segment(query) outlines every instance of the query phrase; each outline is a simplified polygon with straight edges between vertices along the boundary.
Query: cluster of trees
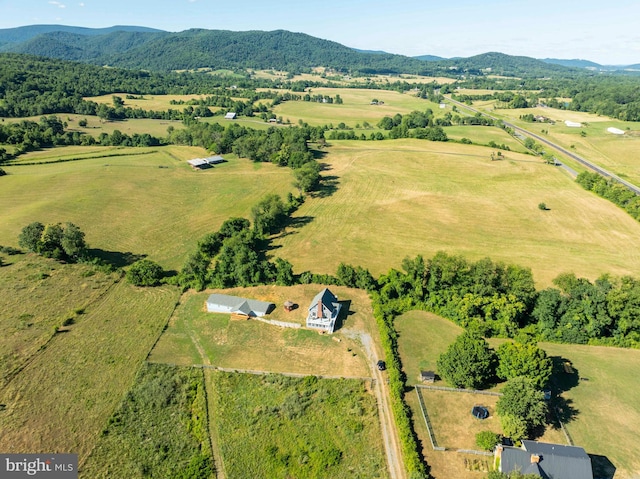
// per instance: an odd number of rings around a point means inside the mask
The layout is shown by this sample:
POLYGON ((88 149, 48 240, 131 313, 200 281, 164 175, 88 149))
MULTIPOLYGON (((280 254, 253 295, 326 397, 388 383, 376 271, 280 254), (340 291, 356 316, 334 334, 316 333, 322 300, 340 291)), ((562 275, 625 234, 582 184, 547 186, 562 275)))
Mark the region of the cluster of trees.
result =
POLYGON ((587 190, 592 191, 600 196, 609 200, 622 208, 635 219, 640 221, 640 197, 619 182, 602 176, 597 173, 593 173, 585 171, 579 174, 576 180, 581 186, 587 190))
POLYGON ((463 332, 439 358, 437 364, 440 375, 453 386, 474 389, 485 387, 499 380, 508 380, 496 407, 505 435, 517 441, 530 436, 536 427, 545 424, 547 409, 542 390, 549 382, 553 369, 552 360, 532 341, 523 343, 515 342, 503 343, 495 352, 482 337, 472 332, 463 332))
POLYGON ((541 389, 547 386, 553 370, 553 364, 544 351, 537 347, 534 341, 525 339, 524 342, 505 342, 494 351, 479 334, 471 331, 465 331, 449 347, 447 351, 440 356, 437 363, 440 375, 450 384, 455 387, 470 389, 478 389, 487 387, 501 380, 509 380, 519 377, 525 377, 536 389, 541 389))
POLYGON ((295 281, 291 262, 276 257, 272 263, 266 256, 264 237, 277 232, 284 227, 290 215, 299 205, 301 200, 290 195, 287 204, 278 195, 272 194, 267 196, 252 209, 253 227, 247 218, 232 218, 224 222, 219 230, 206 236, 199 241, 197 251, 189 256, 178 275, 173 279, 179 286, 201 290, 207 287, 223 288, 238 286, 251 286, 273 282, 280 285, 292 285, 295 281))
POLYGON ((63 225, 59 223, 45 225, 39 222, 33 222, 23 228, 18 238, 20 246, 26 250, 40 254, 46 257, 72 262, 78 261, 84 257, 87 247, 85 240, 85 235, 77 226, 72 223, 66 223, 63 225))

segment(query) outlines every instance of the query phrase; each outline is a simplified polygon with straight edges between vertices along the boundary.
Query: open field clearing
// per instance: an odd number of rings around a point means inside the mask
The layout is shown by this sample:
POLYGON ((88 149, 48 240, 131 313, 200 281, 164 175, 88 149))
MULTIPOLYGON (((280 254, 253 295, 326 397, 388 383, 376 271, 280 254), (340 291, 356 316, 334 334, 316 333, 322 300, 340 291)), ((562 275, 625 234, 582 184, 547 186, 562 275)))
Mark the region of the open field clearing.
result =
POLYGON ((3 257, 4 266, 0 268, 0 288, 4 293, 0 297, 0 385, 4 386, 9 379, 15 375, 51 340, 55 339, 55 328, 62 326, 66 322, 82 321, 86 311, 108 291, 116 279, 115 275, 108 275, 94 270, 93 266, 62 264, 56 261, 30 254, 3 257))
POLYGON ((344 104, 337 104, 297 101, 289 101, 281 103, 274 108, 274 114, 290 119, 295 125, 300 119, 312 126, 344 123, 353 128, 358 123, 362 124, 365 120, 374 126, 385 116, 393 117, 396 113, 405 114, 415 111, 424 111, 431 108, 436 116, 439 111, 438 105, 418 97, 414 94, 370 89, 351 89, 313 88, 310 94, 315 95, 340 96, 343 100, 344 104), (383 105, 370 105, 373 99, 384 101, 383 105))
POLYGON ((403 257, 421 254, 428 258, 441 250, 475 260, 488 256, 495 260, 531 267, 537 284, 545 287, 561 272, 572 271, 581 276, 596 278, 602 273, 635 274, 640 266, 640 224, 615 205, 584 190, 559 169, 543 164, 538 158, 506 151, 506 160, 490 161, 491 148, 413 140, 390 140, 380 142, 334 141, 322 161, 328 165, 325 174, 329 183, 317 198, 308 200, 294 215, 311 221, 303 228, 290 230, 274 240, 279 255, 291 261, 296 271, 310 270, 321 273, 334 273, 341 261, 369 268, 375 276, 399 265, 403 257), (544 201, 551 210, 541 211, 538 207, 544 201))
MULTIPOLYGON (((523 144, 500 128, 494 127, 467 125, 462 126, 457 126, 445 127, 444 130, 448 138, 454 140, 459 140, 466 138, 477 144, 485 145, 492 141, 499 145, 506 145, 512 151, 516 152, 527 153, 527 151, 523 144)), ((495 152, 500 151, 496 149, 495 152)))
MULTIPOLYGON (((347 331, 364 331, 374 335, 374 328, 369 298, 364 291, 332 286, 332 290, 350 311, 341 327, 332 335, 320 334, 316 331, 304 329, 285 328, 255 320, 230 320, 230 315, 207 313, 205 303, 211 291, 198 293, 190 292, 184 295, 166 330, 150 356, 150 361, 184 365, 204 364, 227 368, 288 373, 354 377, 370 377, 370 365, 361 344, 347 331)), ((300 285, 291 287, 264 286, 214 291, 248 298, 276 303, 276 309, 265 318, 304 325, 309 303, 322 288, 317 285, 300 285), (281 304, 288 299, 299 305, 294 311, 286 312, 281 304)))
MULTIPOLYGON (((0 244, 17 246, 17 238, 22 228, 33 221, 45 223, 73 222, 84 231, 89 246, 111 252, 146 254, 167 269, 178 269, 203 235, 217 230, 222 222, 232 216, 249 216, 252 207, 267 193, 285 194, 293 190, 291 170, 268 164, 258 164, 228 155, 229 161, 208 170, 194 171, 186 163, 187 159, 206 156, 206 151, 200 148, 170 146, 154 148, 106 148, 101 152, 94 146, 95 158, 47 165, 5 167, 9 175, 3 178, 0 194, 0 244), (131 153, 131 156, 108 156, 122 154, 131 153)), ((76 149, 69 154, 65 147, 47 151, 60 156, 79 154, 76 149)), ((27 161, 32 157, 25 155, 21 161, 27 161)))
MULTIPOLYGON (((55 115, 68 124, 67 130, 76 131, 98 138, 101 133, 111 134, 116 130, 128 135, 148 133, 155 137, 162 138, 167 136, 167 129, 170 125, 177 129, 183 128, 183 121, 173 120, 149 119, 130 119, 119 121, 105 121, 96 116, 73 114, 61 114, 55 115), (80 127, 78 123, 83 119, 87 121, 87 127, 80 127)), ((39 122, 42 115, 38 116, 17 118, 7 118, 6 121, 15 123, 24 120, 39 122)), ((10 145, 6 145, 2 147, 9 151, 10 145)), ((31 155, 39 152, 32 152, 28 155, 31 155)), ((50 151, 46 149, 42 151, 50 151)))
POLYGON ((209 395, 209 411, 212 434, 221 452, 223 473, 227 479, 244 479, 248 477, 294 477, 298 479, 325 478, 355 478, 368 479, 388 477, 375 398, 361 380, 335 380, 310 378, 292 378, 276 375, 262 376, 205 371, 209 395))
MULTIPOLYGON (((561 396, 576 415, 565 424, 576 445, 583 447, 589 454, 606 457, 617 469, 616 478, 629 479, 640 467, 635 439, 640 418, 640 404, 637 400, 640 381, 640 351, 616 348, 548 343, 539 343, 540 347, 557 362, 570 360, 577 374, 556 376, 556 382, 563 392, 561 396)), ((435 369, 437 358, 462 331, 458 326, 443 318, 425 312, 413 311, 400 316, 395 322, 399 335, 399 349, 409 384, 415 384, 420 369, 435 369)), ((493 398, 489 396, 476 397, 470 394, 422 390, 423 396, 439 446, 458 448, 473 448, 468 442, 474 440, 476 430, 465 422, 478 423, 470 414, 469 401, 484 403, 492 413, 493 398), (464 431, 473 431, 468 436, 464 431)), ((453 477, 453 470, 447 468, 463 461, 447 453, 449 460, 442 460, 442 452, 433 451, 425 428, 420 422, 422 418, 414 391, 406 396, 414 412, 414 422, 423 446, 424 453, 436 479, 453 477)), ((567 442, 560 430, 549 426, 539 441, 562 443, 567 442)), ((491 339, 490 343, 495 349, 503 340, 491 339)), ((595 459, 596 467, 606 461, 595 459)), ((496 432, 500 432, 498 420, 496 432)))
POLYGON ((208 428, 207 405, 203 371, 195 368, 178 368, 165 365, 153 365, 145 363, 135 379, 135 383, 102 432, 97 444, 81 470, 80 476, 89 479, 106 478, 161 477, 165 478, 180 477, 190 471, 190 477, 212 478, 213 466, 211 448, 208 428))
POLYGON ((131 387, 137 371, 168 320, 178 298, 178 289, 171 287, 140 289, 120 281, 99 301, 91 305, 65 332, 61 332, 0 392, 0 402, 7 407, 0 414, 0 450, 8 452, 30 451, 35 452, 56 452, 61 451, 78 453, 81 465, 94 446, 100 432, 124 395, 131 387))
MULTIPOLYGON (((326 71, 326 79, 321 76, 325 69, 323 68, 316 68, 316 74, 303 73, 294 75, 291 81, 307 81, 316 82, 330 80, 341 85, 361 83, 368 80, 378 83, 393 83, 397 81, 406 81, 410 83, 431 83, 448 84, 453 83, 457 80, 446 77, 439 77, 421 76, 408 74, 390 75, 370 75, 366 77, 353 77, 337 73, 333 74, 326 71)), ((256 78, 275 79, 285 80, 288 76, 288 72, 280 71, 256 70, 251 75, 256 78)))
MULTIPOLYGON (((619 176, 630 181, 636 185, 640 184, 640 163, 637 157, 637 152, 640 148, 640 125, 636 122, 622 121, 594 114, 549 108, 501 109, 492 110, 487 104, 481 107, 491 115, 501 118, 536 134, 541 134, 553 142, 577 154, 619 176), (522 121, 519 116, 529 114, 544 116, 553 120, 556 124, 544 123, 533 123, 522 121), (616 135, 606 131, 610 126, 627 132, 623 135, 616 135), (582 123, 582 127, 569 127, 565 125, 564 120, 582 123)), ((476 101, 474 107, 479 106, 476 101)), ((585 168, 580 166, 579 171, 585 168)))
MULTIPOLYGON (((85 97, 84 100, 113 106, 113 96, 119 96, 124 102, 124 107, 139 108, 144 110, 163 111, 170 109, 181 111, 188 106, 186 103, 191 100, 199 100, 211 95, 201 94, 177 95, 131 95, 137 98, 125 98, 129 93, 115 93, 92 97, 85 97), (185 104, 172 104, 171 101, 179 102, 184 100, 185 104)), ((211 107, 213 111, 218 108, 211 107)))

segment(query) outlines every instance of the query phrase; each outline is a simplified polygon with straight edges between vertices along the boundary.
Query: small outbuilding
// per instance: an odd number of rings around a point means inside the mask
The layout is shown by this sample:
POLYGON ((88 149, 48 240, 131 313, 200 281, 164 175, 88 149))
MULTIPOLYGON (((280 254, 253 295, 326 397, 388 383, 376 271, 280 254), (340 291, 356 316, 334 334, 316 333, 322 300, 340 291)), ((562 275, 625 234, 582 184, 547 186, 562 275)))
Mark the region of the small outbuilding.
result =
POLYGON ((288 300, 284 302, 283 306, 285 310, 285 311, 289 312, 296 308, 297 305, 291 301, 289 300, 288 300))
POLYGON ((434 383, 435 381, 435 372, 433 371, 425 370, 420 372, 420 380, 424 383, 434 383))
POLYGON ((608 129, 607 127, 607 132, 617 135, 624 135, 625 133, 625 131, 614 127, 609 127, 608 129))
POLYGON ((568 120, 565 120, 564 124, 568 127, 578 128, 582 126, 582 124, 581 123, 568 120))
POLYGON ((236 119, 237 114, 234 112, 227 112, 224 118, 229 120, 233 120, 236 119))

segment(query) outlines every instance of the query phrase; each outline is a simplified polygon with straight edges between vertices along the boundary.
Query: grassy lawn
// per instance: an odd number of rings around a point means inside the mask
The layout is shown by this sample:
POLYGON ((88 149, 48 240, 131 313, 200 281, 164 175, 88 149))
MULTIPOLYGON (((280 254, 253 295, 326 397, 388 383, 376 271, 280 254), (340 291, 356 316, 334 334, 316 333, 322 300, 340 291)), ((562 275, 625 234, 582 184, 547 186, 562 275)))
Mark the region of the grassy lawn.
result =
POLYGON ((243 479, 249 477, 294 477, 298 479, 317 478, 359 478, 388 478, 375 399, 361 380, 317 380, 313 378, 298 379, 275 375, 260 376, 217 372, 206 370, 209 398, 209 413, 214 437, 221 452, 224 474, 227 479, 243 479))
MULTIPOLYGON (((606 457, 617 469, 616 476, 624 479, 633 477, 633 472, 640 469, 635 442, 640 415, 636 384, 640 384, 640 351, 615 348, 545 343, 540 343, 541 347, 552 357, 571 360, 577 375, 559 377, 559 384, 564 390, 561 395, 576 415, 565 424, 576 445, 583 447, 590 454, 606 457), (577 380, 578 376, 587 380, 577 380)), ((495 397, 459 393, 422 390, 423 396, 439 446, 450 448, 474 448, 475 434, 484 428, 500 432, 499 421, 492 417, 481 422, 471 416, 470 411, 474 404, 487 405, 491 414, 495 411, 495 397)), ((396 327, 399 333, 399 349, 409 384, 415 384, 419 369, 434 369, 437 358, 462 330, 450 321, 428 313, 413 311, 396 318, 396 327)), ((461 459, 448 456, 450 460, 443 460, 443 453, 432 450, 414 391, 406 395, 413 412, 417 432, 422 441, 424 454, 435 478, 462 477, 461 459)), ((538 440, 566 444, 564 436, 558 428, 548 427, 538 440)), ((495 348, 500 341, 491 340, 490 344, 495 348)), ((596 459, 596 466, 602 462, 596 459)))
MULTIPOLYGON (((349 330, 369 330, 371 311, 369 300, 364 292, 340 287, 331 287, 341 301, 349 301, 349 314, 341 329, 332 335, 324 335, 312 330, 285 328, 254 320, 230 320, 229 314, 215 314, 206 312, 205 302, 210 292, 195 293, 191 292, 184 295, 166 330, 150 356, 150 361, 184 365, 208 364, 220 367, 277 372, 356 377, 370 376, 369 365, 360 344, 349 334, 349 330)), ((291 287, 266 286, 216 291, 248 298, 273 302, 277 305, 276 310, 268 315, 268 319, 305 324, 308 304, 321 288, 317 285, 300 285, 291 287), (287 299, 299 304, 299 308, 291 312, 284 311, 281 304, 287 299)))
POLYGON ((102 428, 132 385, 136 373, 162 330, 178 299, 178 289, 171 287, 145 289, 135 288, 121 281, 99 300, 89 306, 65 332, 58 333, 43 351, 38 352, 13 380, 0 393, 0 402, 7 407, 0 415, 0 450, 8 452, 78 452, 81 465, 94 446, 102 428))
POLYGON ((342 261, 368 268, 376 275, 398 266, 403 257, 421 254, 428 258, 441 250, 475 260, 488 256, 495 260, 531 267, 538 285, 547 286, 560 272, 573 271, 578 275, 594 278, 605 272, 617 275, 634 274, 640 268, 640 224, 615 205, 581 189, 567 174, 528 155, 506 152, 506 160, 490 161, 491 149, 470 145, 450 144, 416 140, 389 140, 380 142, 334 141, 323 159, 328 184, 318 197, 310 199, 294 214, 310 222, 302 228, 289 230, 274 241, 279 255, 290 260, 297 271, 308 270, 332 274, 342 261), (540 211, 537 205, 544 201, 551 211, 540 211))
MULTIPOLYGON (((469 125, 467 126, 457 126, 445 127, 444 130, 448 137, 453 140, 459 140, 466 138, 477 144, 485 145, 492 141, 499 145, 505 145, 515 152, 526 153, 526 150, 522 144, 512 136, 502 129, 494 127, 478 126, 469 125)), ((502 151, 503 154, 508 155, 508 152, 502 151)), ((496 152, 501 150, 495 150, 496 152)))
POLYGON ((169 146, 158 148, 58 148, 25 155, 22 161, 49 161, 58 157, 87 157, 83 160, 45 165, 4 167, 9 174, 4 177, 0 191, 0 244, 16 245, 21 228, 34 221, 45 223, 73 222, 84 231, 90 247, 114 252, 144 254, 168 269, 178 269, 195 246, 199 238, 217 229, 230 216, 249 216, 252 207, 268 193, 285 194, 293 189, 291 170, 268 164, 255 164, 248 160, 225 155, 229 161, 209 170, 194 171, 187 165, 186 160, 207 155, 201 148, 169 146))
POLYGON ((5 293, 0 296, 0 311, 2 311, 0 323, 0 384, 4 385, 7 380, 16 373, 56 334, 54 328, 59 327, 66 321, 81 321, 87 309, 104 295, 116 280, 116 276, 95 271, 92 266, 63 264, 56 261, 30 254, 4 257, 4 266, 0 268, 0 289, 5 293))
POLYGON ((376 124, 385 116, 393 117, 396 113, 405 114, 415 111, 424 111, 430 108, 438 116, 440 111, 438 105, 417 97, 413 94, 381 90, 355 89, 314 88, 309 94, 313 95, 327 95, 333 97, 339 95, 343 100, 343 104, 329 104, 313 102, 293 101, 284 102, 274 108, 274 113, 278 116, 288 119, 295 124, 300 119, 313 126, 335 124, 342 122, 353 128, 358 123, 368 122, 372 125, 376 124), (384 105, 370 105, 373 99, 384 101, 384 105))
POLYGON ((134 385, 103 431, 97 444, 81 470, 80 477, 91 479, 99 478, 172 477, 196 477, 205 479, 213 476, 213 465, 208 426, 206 394, 202 369, 178 368, 165 365, 153 365, 145 363, 136 378, 134 385))

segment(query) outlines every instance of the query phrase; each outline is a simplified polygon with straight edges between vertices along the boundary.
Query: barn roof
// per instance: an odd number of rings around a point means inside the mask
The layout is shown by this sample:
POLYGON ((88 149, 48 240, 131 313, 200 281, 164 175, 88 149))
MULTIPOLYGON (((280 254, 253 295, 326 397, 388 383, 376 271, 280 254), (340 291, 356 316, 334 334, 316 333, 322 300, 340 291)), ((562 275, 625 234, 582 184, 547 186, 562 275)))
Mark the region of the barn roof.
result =
POLYGON ((524 474, 537 474, 541 477, 550 478, 577 479, 593 479, 591 461, 584 449, 580 447, 538 442, 536 441, 522 440, 522 448, 504 447, 501 456, 500 468, 502 472, 508 473, 514 470, 519 470, 524 474))
POLYGON ((214 293, 209 296, 207 300, 207 308, 211 311, 218 309, 222 309, 226 312, 238 313, 250 316, 263 316, 272 311, 275 307, 275 303, 266 302, 228 295, 214 293))

